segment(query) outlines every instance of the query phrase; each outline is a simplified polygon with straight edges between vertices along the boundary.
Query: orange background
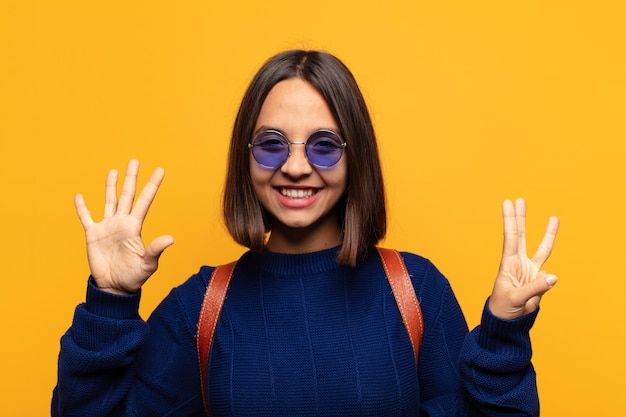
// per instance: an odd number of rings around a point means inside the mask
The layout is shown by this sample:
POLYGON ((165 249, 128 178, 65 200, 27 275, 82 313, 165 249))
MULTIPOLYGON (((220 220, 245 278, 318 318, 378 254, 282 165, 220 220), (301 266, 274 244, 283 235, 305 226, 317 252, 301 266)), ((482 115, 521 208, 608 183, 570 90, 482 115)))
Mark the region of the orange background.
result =
POLYGON ((529 247, 536 248, 549 215, 558 215, 563 223, 548 270, 559 275, 560 283, 543 299, 542 311, 532 334, 543 416, 613 416, 626 414, 623 398, 626 347, 623 267, 626 230, 625 156, 625 10, 622 1, 389 1, 323 0, 301 4, 290 1, 70 1, 3 0, 0 6, 0 176, 3 186, 0 204, 0 312, 1 322, 2 416, 48 415, 51 391, 55 383, 59 338, 71 322, 74 306, 84 299, 87 269, 82 230, 73 208, 73 194, 83 192, 95 219, 102 213, 105 174, 110 167, 123 170, 130 157, 142 160, 142 183, 157 165, 166 168, 167 176, 144 231, 146 240, 167 232, 178 240, 163 256, 160 270, 145 286, 142 312, 146 317, 167 292, 205 264, 225 263, 242 253, 225 232, 219 212, 227 143, 236 108, 249 79, 267 57, 285 48, 325 49, 339 56, 354 71, 370 107, 379 137, 388 188, 390 230, 385 245, 426 255, 449 277, 471 326, 476 325, 497 269, 501 243, 500 202, 506 198, 525 197, 529 205, 529 247))

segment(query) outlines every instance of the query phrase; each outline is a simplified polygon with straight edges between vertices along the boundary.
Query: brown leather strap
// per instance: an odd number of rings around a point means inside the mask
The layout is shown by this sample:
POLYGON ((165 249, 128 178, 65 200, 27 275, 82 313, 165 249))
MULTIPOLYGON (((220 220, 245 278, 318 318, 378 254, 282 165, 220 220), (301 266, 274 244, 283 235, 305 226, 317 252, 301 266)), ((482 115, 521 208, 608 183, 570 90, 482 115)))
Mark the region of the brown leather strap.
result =
MULTIPOLYGON (((215 268, 207 288, 200 313, 196 338, 203 400, 206 415, 210 416, 208 404, 208 393, 206 384, 208 380, 208 365, 211 347, 218 319, 235 265, 236 261, 215 268)), ((411 342, 414 352, 416 367, 418 362, 419 350, 423 333, 423 319, 418 301, 409 275, 403 260, 398 251, 392 249, 378 248, 382 263, 411 342)))
POLYGON ((208 404, 208 392, 206 384, 208 381, 208 366, 210 351, 215 330, 228 287, 236 262, 235 261, 228 264, 219 266, 215 268, 212 275, 206 290, 198 321, 196 340, 200 373, 200 380, 204 407, 207 416, 210 416, 208 404))
POLYGON ((403 260, 399 252, 393 249, 377 248, 379 253, 390 285, 413 347, 416 367, 418 363, 419 353, 424 327, 422 313, 409 275, 403 260))

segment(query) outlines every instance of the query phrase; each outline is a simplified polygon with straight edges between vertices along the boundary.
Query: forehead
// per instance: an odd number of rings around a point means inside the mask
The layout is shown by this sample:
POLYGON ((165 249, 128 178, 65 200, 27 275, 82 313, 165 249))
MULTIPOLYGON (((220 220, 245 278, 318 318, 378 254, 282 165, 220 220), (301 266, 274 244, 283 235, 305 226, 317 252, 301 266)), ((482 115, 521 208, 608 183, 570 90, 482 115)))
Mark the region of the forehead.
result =
POLYGON ((255 127, 255 131, 261 128, 274 128, 289 134, 299 134, 321 129, 337 130, 337 124, 327 103, 319 91, 309 83, 299 78, 292 78, 277 83, 269 92, 261 108, 255 127))

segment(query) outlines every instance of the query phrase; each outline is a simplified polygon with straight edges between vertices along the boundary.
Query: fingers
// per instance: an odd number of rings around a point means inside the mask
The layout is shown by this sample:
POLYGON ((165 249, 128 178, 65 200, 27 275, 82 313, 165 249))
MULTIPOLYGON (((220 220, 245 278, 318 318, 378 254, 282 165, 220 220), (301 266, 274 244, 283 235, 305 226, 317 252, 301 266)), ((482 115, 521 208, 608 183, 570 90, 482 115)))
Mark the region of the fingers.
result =
MULTIPOLYGON (((135 198, 139 166, 139 161, 132 159, 128 164, 125 177, 118 202, 117 191, 118 171, 114 169, 110 170, 107 175, 105 187, 105 195, 104 218, 111 217, 118 213, 123 214, 130 214, 134 217, 140 220, 144 219, 154 199, 165 174, 164 170, 160 168, 155 169, 149 180, 140 193, 134 206, 133 202, 135 198)), ((80 220, 84 227, 94 223, 90 213, 85 204, 83 196, 79 194, 75 198, 75 206, 80 220)))
POLYGON ((127 167, 124 181, 120 195, 119 201, 116 212, 120 212, 124 214, 130 213, 135 196, 137 179, 139 166, 139 161, 134 159, 129 161, 127 167))
POLYGON ((149 180, 140 193, 130 215, 142 221, 146 216, 149 209, 154 199, 165 174, 164 170, 158 167, 152 174, 149 180))
MULTIPOLYGON (((526 203, 524 199, 519 198, 513 203, 509 200, 503 201, 504 237, 504 241, 503 256, 512 256, 519 255, 525 257, 527 252, 526 241, 526 203)), ((536 264, 540 266, 547 260, 551 253, 555 241, 559 226, 559 219, 551 216, 543 238, 532 260, 536 264)))
POLYGON ((88 210, 84 201, 84 197, 80 194, 77 194, 74 199, 74 205, 80 221, 84 229, 85 229, 94 223, 89 210, 88 210))
POLYGON ((526 256, 526 216, 526 203, 524 199, 518 198, 515 202, 515 212, 517 231, 518 245, 517 252, 521 255, 526 256))
POLYGON ((116 213, 117 209, 117 184, 118 174, 117 170, 111 170, 108 174, 106 179, 105 192, 105 197, 104 218, 112 216, 116 213))
POLYGON ((556 237, 559 227, 560 222, 558 218, 553 216, 549 220, 544 236, 537 250, 532 259, 533 262, 538 265, 542 265, 549 257, 552 251, 556 237))
POLYGON ((504 234, 503 251, 503 258, 518 255, 518 246, 519 242, 517 229, 518 229, 516 214, 516 208, 510 200, 504 200, 502 207, 504 234))

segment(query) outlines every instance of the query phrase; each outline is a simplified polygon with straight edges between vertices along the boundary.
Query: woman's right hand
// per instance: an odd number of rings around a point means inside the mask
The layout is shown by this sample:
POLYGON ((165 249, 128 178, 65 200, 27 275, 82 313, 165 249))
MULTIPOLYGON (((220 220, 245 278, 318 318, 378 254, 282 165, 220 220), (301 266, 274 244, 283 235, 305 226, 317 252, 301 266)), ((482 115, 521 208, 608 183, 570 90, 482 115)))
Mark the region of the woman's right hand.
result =
POLYGON ((168 235, 161 236, 155 239, 146 247, 141 238, 142 225, 153 200, 164 177, 164 169, 156 168, 134 203, 139 165, 138 160, 131 160, 128 164, 119 200, 117 196, 117 182, 118 174, 116 170, 111 170, 108 174, 106 182, 104 218, 99 222, 94 222, 85 204, 83 196, 79 194, 75 198, 76 211, 85 231, 87 248, 88 261, 92 277, 99 288, 105 291, 118 294, 128 294, 138 291, 145 282, 157 270, 159 257, 165 249, 174 243, 173 237, 168 235))

